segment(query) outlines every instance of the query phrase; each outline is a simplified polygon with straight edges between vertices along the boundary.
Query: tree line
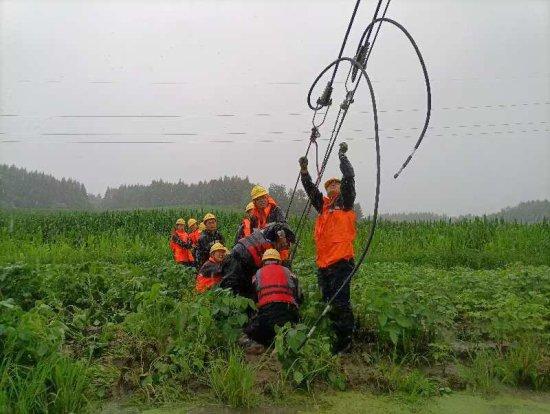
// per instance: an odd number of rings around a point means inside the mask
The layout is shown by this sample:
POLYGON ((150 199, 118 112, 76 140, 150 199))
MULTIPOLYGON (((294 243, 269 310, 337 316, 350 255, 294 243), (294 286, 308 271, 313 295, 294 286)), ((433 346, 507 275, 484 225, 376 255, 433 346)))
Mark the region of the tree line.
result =
POLYGON ((0 164, 0 208, 8 209, 13 208, 60 209, 85 209, 90 207, 89 199, 84 185, 74 180, 62 178, 61 180, 57 179, 50 175, 38 172, 28 172, 24 169, 6 165, 0 164))
MULTIPOLYGON (((0 165, 0 208, 87 209, 125 209, 188 206, 208 206, 222 208, 233 208, 244 211, 244 207, 250 200, 250 191, 254 184, 249 179, 236 176, 201 181, 197 183, 187 183, 183 181, 172 183, 161 180, 152 181, 151 184, 122 185, 116 188, 108 188, 103 196, 88 194, 84 185, 74 180, 64 178, 60 180, 52 176, 37 172, 31 172, 14 166, 0 165)), ((271 184, 267 189, 285 212, 290 202, 292 191, 283 185, 271 184)), ((294 198, 289 212, 300 215, 308 200, 304 190, 298 189, 294 198)), ((362 218, 361 208, 357 203, 356 208, 359 218, 362 218)))
MULTIPOLYGON (((183 181, 172 183, 156 180, 147 185, 123 185, 116 188, 108 188, 103 196, 88 194, 84 185, 75 180, 55 177, 39 172, 30 172, 22 168, 0 164, 0 209, 47 209, 90 210, 147 208, 187 206, 193 207, 206 206, 244 210, 244 206, 250 201, 250 190, 254 184, 247 177, 229 176, 196 183, 187 183, 183 181)), ((530 223, 550 220, 550 200, 536 200, 519 203, 517 206, 504 208, 500 212, 486 215, 485 218, 530 223)), ((454 217, 428 212, 415 212, 411 213, 382 214, 381 218, 390 221, 402 221, 417 222, 449 220, 454 221, 475 218, 471 215, 454 217)), ((292 190, 281 184, 271 184, 267 190, 285 211, 291 201, 292 190)), ((294 196, 290 211, 293 214, 301 214, 307 202, 307 196, 300 186, 294 196)), ((354 207, 359 219, 365 218, 358 202, 354 207)))

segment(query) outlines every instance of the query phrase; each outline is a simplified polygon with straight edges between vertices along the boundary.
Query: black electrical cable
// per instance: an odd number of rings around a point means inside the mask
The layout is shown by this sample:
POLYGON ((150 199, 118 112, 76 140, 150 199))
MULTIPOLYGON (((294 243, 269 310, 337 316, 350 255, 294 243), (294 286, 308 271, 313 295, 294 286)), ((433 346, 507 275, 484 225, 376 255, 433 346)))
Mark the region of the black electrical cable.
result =
MULTIPOLYGON (((375 96, 371 81, 364 67, 354 59, 346 58, 340 58, 349 61, 362 72, 351 94, 352 98, 356 91, 362 75, 364 76, 369 87, 373 108, 375 134, 377 165, 377 180, 373 218, 371 227, 364 250, 350 273, 339 288, 326 304, 325 308, 315 322, 299 347, 300 350, 311 336, 312 336, 323 317, 329 312, 331 304, 344 287, 357 272, 367 255, 373 239, 376 227, 378 216, 378 210, 380 191, 380 153, 378 119, 375 96)), ((368 25, 364 32, 364 36, 377 22, 387 22, 399 28, 406 36, 413 46, 421 64, 425 79, 427 94, 427 110, 426 117, 423 129, 413 151, 393 178, 397 178, 410 161, 423 139, 429 123, 431 112, 431 88, 426 66, 421 53, 415 41, 408 31, 400 23, 388 18, 383 17, 376 19, 368 25)), ((315 80, 310 91, 314 88, 316 83, 327 69, 325 69, 315 80)), ((327 67, 329 69, 336 61, 327 67)))
MULTIPOLYGON (((406 159, 398 171, 393 175, 396 180, 409 163, 422 142, 427 131, 431 115, 431 86, 428 73, 424 59, 416 42, 410 33, 398 22, 389 18, 384 17, 376 19, 367 26, 362 37, 363 38, 370 29, 378 22, 387 22, 397 27, 407 38, 412 45, 416 53, 422 68, 426 87, 427 104, 425 122, 422 130, 416 143, 410 155, 406 159)), ((361 76, 360 76, 357 83, 359 83, 361 76)), ((361 42, 358 47, 359 49, 361 46, 361 42)))
MULTIPOLYGON (((382 21, 380 21, 380 23, 377 28, 375 35, 365 60, 365 65, 364 63, 365 68, 368 61, 372 52, 373 48, 379 34, 382 25, 382 21)), ((388 1, 384 10, 382 14, 382 19, 385 18, 388 9, 391 2, 391 0, 388 0, 388 1)), ((367 42, 368 42, 369 35, 367 37, 367 42)), ((372 32, 372 30, 368 33, 370 34, 372 32)))
MULTIPOLYGON (((366 43, 368 44, 372 30, 373 26, 370 26, 370 29, 364 31, 360 39, 358 49, 357 47, 356 54, 359 52, 361 46, 364 42, 366 43), (365 42, 365 38, 366 38, 366 42, 365 42)), ((372 20, 373 23, 378 17, 378 13, 380 9, 382 1, 383 0, 379 0, 374 14, 372 20)), ((386 6, 384 13, 384 16, 389 6, 389 4, 391 0, 389 0, 386 6)))
MULTIPOLYGON (((413 46, 421 64, 425 80, 427 95, 427 111, 424 126, 411 154, 407 158, 399 170, 394 176, 396 179, 411 160, 415 152, 421 144, 427 130, 431 114, 431 88, 425 63, 421 53, 414 39, 406 29, 402 25, 395 21, 385 17, 387 11, 391 0, 388 0, 381 18, 376 17, 379 10, 378 6, 373 21, 365 28, 359 44, 357 50, 361 49, 362 43, 367 37, 367 42, 370 35, 375 24, 379 23, 377 30, 368 54, 365 60, 365 66, 372 51, 372 47, 377 39, 382 23, 387 22, 392 24, 400 29, 410 41, 413 46)), ((297 240, 291 253, 290 261, 292 262, 298 247, 303 223, 309 213, 311 206, 308 200, 303 210, 299 220, 296 232, 297 236, 297 240)), ((337 135, 334 137, 334 129, 327 148, 323 165, 316 184, 317 187, 333 147, 343 121, 339 125, 337 135)), ((308 103, 313 90, 319 81, 324 75, 328 69, 324 69, 317 77, 312 84, 308 93, 308 103)), ((351 100, 357 89, 361 79, 360 75, 351 94, 351 100)), ((362 68, 361 63, 354 60, 358 65, 353 64, 348 73, 349 78, 352 68, 362 68)), ((299 176, 298 176, 292 196, 292 201, 299 181, 299 176)), ((340 58, 335 61, 328 67, 339 65, 340 58)), ((363 67, 361 75, 366 72, 363 67)), ((346 113, 348 108, 345 109, 344 118, 346 113)), ((335 124, 335 126, 338 122, 338 116, 335 124)), ((287 211, 287 213, 290 209, 290 203, 287 211)), ((342 110, 341 107, 339 116, 342 110)))
MULTIPOLYGON (((322 75, 338 62, 347 61, 359 69, 366 80, 369 88, 373 110, 374 126, 376 149, 376 168, 377 172, 376 179, 376 185, 374 206, 372 223, 370 228, 365 246, 362 253, 356 263, 354 267, 341 286, 329 300, 326 304, 325 308, 310 329, 310 330, 300 345, 298 349, 302 348, 315 331, 319 323, 328 312, 332 303, 343 288, 357 272, 364 260, 372 243, 377 224, 380 193, 381 160, 380 149, 378 119, 376 100, 372 84, 364 68, 358 62, 351 58, 347 57, 343 57, 333 62, 323 70, 322 75)), ((339 126, 342 127, 343 119, 339 126)))
MULTIPOLYGON (((355 18, 360 2, 360 0, 357 0, 347 28, 346 33, 339 52, 338 59, 341 58, 355 18)), ((339 64, 339 61, 335 66, 331 79, 328 83, 325 90, 326 98, 330 100, 330 95, 339 64)), ((298 174, 294 188, 286 211, 285 218, 287 218, 294 198, 300 178, 300 174, 298 174)), ((316 111, 324 106, 322 105, 315 107, 311 104, 311 96, 313 88, 310 88, 307 98, 307 104, 311 109, 316 111)), ((373 17, 373 21, 377 16, 381 6, 382 0, 378 0, 377 6, 373 17)), ((307 203, 302 214, 302 216, 299 221, 299 225, 306 210, 308 210, 306 216, 309 215, 310 206, 307 203)), ((386 12, 391 0, 389 0, 384 13, 386 12)), ((328 108, 325 114, 325 119, 328 112, 328 108)), ((327 152, 330 145, 330 141, 327 147, 327 152)), ((311 144, 311 142, 308 147, 308 152, 311 144)), ((331 103, 327 103, 329 107, 331 103)), ((325 153, 325 158, 327 154, 325 153)))
MULTIPOLYGON (((345 48, 357 11, 360 4, 361 0, 357 0, 351 17, 342 43, 339 52, 338 58, 339 60, 342 56, 345 48)), ((338 64, 336 64, 330 81, 329 81, 325 90, 325 94, 330 98, 330 93, 328 90, 332 91, 332 85, 336 76, 338 68, 338 64)), ((325 106, 321 104, 317 106, 313 106, 311 102, 311 96, 312 95, 308 94, 307 103, 310 109, 314 110, 318 110, 325 106)))
MULTIPOLYGON (((361 0, 357 0, 351 17, 344 37, 338 56, 338 60, 342 57, 348 37, 356 15, 361 0)), ((333 73, 330 82, 331 86, 332 85, 336 76, 339 64, 338 62, 334 67, 333 73)))
MULTIPOLYGON (((323 160, 321 169, 318 173, 315 186, 318 187, 327 164, 338 134, 344 120, 340 118, 343 110, 341 106, 340 108, 327 146, 323 160), (339 120, 341 124, 338 124, 339 120)), ((303 226, 311 210, 311 200, 308 198, 300 216, 295 232, 296 239, 293 245, 290 256, 289 263, 291 266, 300 243, 303 226)), ((299 173, 298 178, 299 180, 301 172, 299 173)), ((345 117, 346 109, 343 117, 345 117)))

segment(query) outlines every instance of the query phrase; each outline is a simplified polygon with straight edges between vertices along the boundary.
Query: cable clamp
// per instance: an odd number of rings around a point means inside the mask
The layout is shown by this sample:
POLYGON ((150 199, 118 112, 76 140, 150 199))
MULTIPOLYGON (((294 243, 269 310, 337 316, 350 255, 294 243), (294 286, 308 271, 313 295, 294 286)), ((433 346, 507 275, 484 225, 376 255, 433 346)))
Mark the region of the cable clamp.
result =
MULTIPOLYGON (((360 47, 354 59, 364 70, 366 63, 367 52, 370 44, 371 43, 367 42, 365 44, 360 47)), ((351 78, 353 83, 355 81, 359 68, 355 65, 353 65, 351 78)))
POLYGON ((322 107, 329 106, 333 103, 331 97, 333 89, 331 82, 328 82, 322 95, 318 99, 316 103, 322 107))
POLYGON ((351 90, 347 92, 346 97, 340 106, 342 110, 346 111, 347 110, 348 110, 350 105, 354 102, 353 95, 354 97, 354 90, 351 90))

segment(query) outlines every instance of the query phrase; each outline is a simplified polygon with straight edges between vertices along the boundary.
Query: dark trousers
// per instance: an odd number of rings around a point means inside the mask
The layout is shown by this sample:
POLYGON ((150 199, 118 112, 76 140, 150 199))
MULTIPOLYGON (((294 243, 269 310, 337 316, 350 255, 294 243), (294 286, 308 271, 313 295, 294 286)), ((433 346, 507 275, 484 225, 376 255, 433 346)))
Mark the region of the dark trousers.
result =
MULTIPOLYGON (((352 311, 350 299, 350 287, 351 279, 344 284, 344 285, 331 304, 331 309, 328 315, 331 322, 331 326, 336 336, 336 342, 333 349, 337 352, 351 343, 354 326, 354 317, 352 311)), ((331 299, 342 285, 351 272, 354 266, 354 260, 342 260, 322 269, 318 269, 318 283, 325 303, 331 299)))
POLYGON ((253 340, 267 347, 271 345, 275 337, 275 331, 274 329, 276 325, 281 326, 288 322, 295 323, 299 322, 299 312, 295 305, 277 302, 266 305, 259 309, 257 314, 250 320, 249 324, 245 327, 244 331, 247 336, 253 340))

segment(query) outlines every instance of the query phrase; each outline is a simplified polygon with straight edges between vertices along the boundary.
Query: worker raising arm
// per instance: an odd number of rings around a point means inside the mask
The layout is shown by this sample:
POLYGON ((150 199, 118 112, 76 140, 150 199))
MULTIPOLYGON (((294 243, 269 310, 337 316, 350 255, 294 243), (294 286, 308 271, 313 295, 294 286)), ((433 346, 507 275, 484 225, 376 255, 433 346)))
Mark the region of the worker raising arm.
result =
MULTIPOLYGON (((346 143, 341 143, 339 152, 340 168, 343 176, 341 180, 337 178, 331 178, 325 182, 326 196, 321 193, 312 181, 307 169, 308 163, 307 157, 303 157, 299 160, 302 184, 313 206, 317 210, 318 214, 315 225, 314 236, 316 247, 316 261, 318 269, 318 280, 324 301, 328 302, 343 284, 354 267, 354 250, 353 243, 356 236, 356 216, 353 210, 356 194, 353 168, 346 155, 348 147, 346 143)), ((354 318, 351 307, 350 298, 350 281, 348 281, 334 299, 329 316, 332 326, 337 338, 333 348, 334 353, 350 351, 354 324, 354 318)))

